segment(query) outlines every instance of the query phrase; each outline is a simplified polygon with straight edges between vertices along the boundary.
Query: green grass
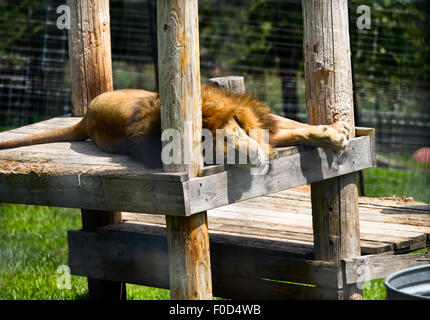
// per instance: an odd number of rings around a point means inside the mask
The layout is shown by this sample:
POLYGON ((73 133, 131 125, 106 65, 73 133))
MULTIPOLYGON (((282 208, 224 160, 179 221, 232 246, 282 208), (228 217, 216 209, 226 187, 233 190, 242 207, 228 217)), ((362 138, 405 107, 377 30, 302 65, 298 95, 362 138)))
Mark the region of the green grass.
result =
POLYGON ((418 171, 411 171, 388 168, 373 168, 365 170, 363 173, 365 184, 365 195, 373 197, 382 197, 394 195, 398 197, 412 197, 417 201, 430 202, 430 170, 421 169, 418 171))
MULTIPOLYGON (((384 283, 385 279, 379 279, 375 280, 369 281, 362 283, 363 295, 363 299, 368 300, 385 300, 386 296, 386 289, 384 283)), ((409 253, 410 254, 414 254, 421 253, 430 252, 430 247, 429 247, 422 249, 409 253)))
MULTIPOLYGON (((57 272, 57 268, 62 265, 67 265, 67 230, 82 228, 79 210, 24 205, 0 204, 0 300, 9 299, 36 300, 40 299, 47 300, 53 299, 58 300, 83 299, 87 298, 87 282, 85 277, 71 276, 71 289, 61 289, 57 288, 57 282, 63 274, 57 272)), ((168 290, 131 285, 127 285, 127 299, 169 299, 170 295, 168 290)))

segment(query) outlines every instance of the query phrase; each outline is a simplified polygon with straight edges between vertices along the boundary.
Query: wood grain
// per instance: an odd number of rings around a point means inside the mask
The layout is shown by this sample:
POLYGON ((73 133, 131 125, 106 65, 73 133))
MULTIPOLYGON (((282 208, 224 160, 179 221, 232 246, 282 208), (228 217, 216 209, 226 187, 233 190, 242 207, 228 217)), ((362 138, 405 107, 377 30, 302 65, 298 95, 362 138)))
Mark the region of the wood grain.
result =
POLYGON ((240 76, 229 76, 225 77, 221 77, 213 78, 209 79, 208 83, 212 85, 216 86, 225 90, 240 94, 244 94, 245 92, 245 88, 244 77, 240 76))
MULTIPOLYGON (((359 205, 363 212, 360 223, 363 254, 381 251, 384 255, 374 255, 341 260, 342 267, 337 262, 313 261, 313 238, 310 194, 303 187, 283 191, 208 211, 214 295, 228 298, 273 299, 345 298, 345 293, 338 288, 355 283, 355 279, 361 281, 368 275, 375 278, 399 267, 417 263, 427 263, 428 254, 422 256, 391 254, 401 251, 394 242, 401 238, 402 243, 411 245, 406 250, 414 250, 410 241, 420 233, 423 240, 430 235, 430 205, 418 202, 406 202, 394 199, 359 198, 359 205), (283 281, 310 284, 317 287, 306 287, 276 282, 283 281), (370 275, 362 272, 366 266, 372 267, 370 275), (370 238, 376 241, 365 240, 370 238)), ((169 288, 165 219, 160 215, 125 213, 123 217, 125 223, 97 229, 97 233, 69 232, 72 274, 97 276, 105 279, 126 281, 132 283, 169 288)), ((429 244, 421 243, 421 248, 429 244)))
MULTIPOLYGON (((238 242, 245 246, 280 248, 289 246, 296 257, 313 257, 313 236, 311 203, 310 194, 296 188, 240 202, 208 211, 208 219, 211 235, 215 232, 220 232, 226 236, 241 238, 238 242), (300 248, 296 252, 293 248, 300 248)), ((393 251, 397 253, 413 251, 430 245, 430 206, 419 202, 405 202, 375 198, 359 197, 361 250, 361 254, 373 254, 393 251)), ((163 217, 145 214, 124 213, 125 221, 139 221, 164 227, 164 221, 163 217)))
MULTIPOLYGON (((69 53, 71 84, 72 112, 75 117, 84 115, 92 99, 102 93, 113 89, 112 65, 111 56, 110 29, 109 0, 68 0, 71 14, 71 27, 69 31, 69 53)), ((88 278, 89 300, 126 300, 126 290, 125 283, 88 278)), ((82 209, 83 230, 94 231, 98 227, 121 222, 121 211, 103 211, 99 210, 88 210, 82 209)))
MULTIPOLYGON (((156 226, 150 232, 151 225, 133 223, 125 223, 100 229, 95 234, 82 231, 69 231, 69 262, 73 274, 90 275, 105 279, 125 279, 129 282, 169 288, 168 273, 168 252, 165 243, 165 234, 161 229, 157 235, 156 226), (140 263, 145 272, 137 267, 140 263)), ((218 295, 224 297, 231 297, 228 291, 235 290, 234 298, 241 298, 240 291, 248 297, 255 286, 247 286, 243 281, 248 278, 251 283, 260 279, 308 283, 323 288, 335 290, 342 285, 342 278, 337 265, 333 263, 291 258, 274 253, 266 249, 247 248, 237 244, 219 242, 220 236, 211 238, 211 257, 214 281, 214 286, 218 291, 218 295), (240 283, 240 288, 233 288, 240 283)), ((265 292, 255 293, 257 297, 263 298, 272 289, 267 288, 265 292)), ((282 298, 286 293, 276 296, 272 293, 268 295, 277 299, 282 298)), ((275 287, 280 283, 268 282, 268 288, 272 283, 275 287)))
MULTIPOLYGON (((164 169, 168 172, 178 172, 187 171, 192 177, 197 176, 203 164, 200 146, 202 131, 201 92, 200 75, 198 16, 198 2, 194 0, 177 1, 173 0, 158 0, 157 5, 157 26, 159 70, 160 83, 161 121, 162 130, 173 129, 179 131, 181 145, 175 148, 179 153, 180 163, 164 165, 164 169)), ((168 142, 164 141, 163 146, 168 142)))
POLYGON ((186 217, 180 217, 166 216, 166 229, 168 249, 169 271, 171 294, 171 299, 205 300, 212 299, 212 284, 211 261, 210 257, 207 216, 205 212, 186 217))
MULTIPOLYGON (((177 163, 166 164, 163 160, 163 167, 166 172, 187 172, 190 178, 195 177, 202 173, 203 161, 201 150, 202 122, 199 47, 198 10, 198 0, 177 1, 173 0, 158 0, 157 5, 157 25, 159 80, 161 123, 162 130, 174 130, 179 133, 180 138, 173 149, 174 157, 181 160, 177 163)), ((212 280, 210 260, 207 218, 206 211, 196 213, 190 217, 180 217, 166 216, 166 224, 169 259, 169 277, 172 299, 212 299, 212 280)), ((163 146, 170 142, 163 140, 163 146)))
POLYGON ((430 263, 430 253, 425 253, 421 254, 395 255, 371 255, 342 260, 342 267, 344 270, 344 275, 346 283, 348 284, 384 278, 397 271, 411 267, 430 263))
POLYGON ((76 117, 84 115, 91 100, 99 94, 113 89, 111 50, 110 29, 109 0, 68 0, 66 4, 70 7, 71 17, 71 27, 69 30, 69 53, 70 59, 72 103, 73 113, 76 117))
MULTIPOLYGON (((302 1, 304 28, 304 53, 306 100, 309 124, 330 124, 342 120, 348 122, 355 133, 354 122, 350 43, 349 39, 348 14, 348 0, 336 0, 330 1, 318 0, 316 1, 302 1)), ((314 237, 316 258, 329 261, 339 261, 343 258, 355 257, 360 255, 360 243, 358 209, 358 195, 355 172, 347 175, 311 184, 313 213, 314 237)), ((350 297, 359 297, 360 293, 351 288, 350 297)))
POLYGON ((268 173, 264 175, 250 175, 250 167, 237 165, 227 166, 226 171, 199 178, 191 179, 183 183, 189 193, 187 197, 191 213, 206 210, 256 197, 321 180, 331 178, 373 166, 374 162, 371 153, 371 137, 360 137, 352 140, 347 150, 342 155, 318 148, 308 147, 294 147, 275 153, 274 158, 270 162, 270 167, 268 173))

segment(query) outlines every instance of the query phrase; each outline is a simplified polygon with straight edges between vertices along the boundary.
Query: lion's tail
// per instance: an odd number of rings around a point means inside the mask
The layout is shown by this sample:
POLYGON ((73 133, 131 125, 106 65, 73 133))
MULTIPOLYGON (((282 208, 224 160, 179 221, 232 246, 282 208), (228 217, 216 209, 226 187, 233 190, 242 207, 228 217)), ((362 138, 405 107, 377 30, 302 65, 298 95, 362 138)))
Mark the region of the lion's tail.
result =
POLYGON ((0 149, 5 149, 45 143, 56 142, 70 141, 83 140, 88 138, 88 133, 85 124, 83 120, 74 125, 64 128, 52 130, 40 133, 6 141, 0 141, 0 149))

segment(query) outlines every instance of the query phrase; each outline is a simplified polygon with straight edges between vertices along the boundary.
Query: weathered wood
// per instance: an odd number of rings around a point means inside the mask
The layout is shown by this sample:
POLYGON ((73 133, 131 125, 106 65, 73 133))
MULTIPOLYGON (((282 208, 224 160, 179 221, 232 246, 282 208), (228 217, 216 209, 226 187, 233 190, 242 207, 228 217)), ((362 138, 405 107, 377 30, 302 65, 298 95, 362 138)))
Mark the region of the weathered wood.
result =
MULTIPOLYGON (((147 281, 151 278, 157 278, 157 286, 168 287, 168 256, 165 244, 165 229, 145 224, 129 223, 124 223, 120 225, 99 229, 96 234, 82 231, 69 231, 69 261, 73 274, 85 275, 89 274, 104 279, 121 279, 115 276, 126 277, 127 281, 147 281), (141 262, 145 272, 137 267, 141 262)), ((337 289, 342 287, 342 277, 338 265, 334 263, 311 260, 290 258, 282 254, 282 251, 272 250, 269 246, 264 249, 248 248, 238 244, 227 243, 220 241, 221 235, 211 238, 211 257, 214 285, 219 281, 230 287, 223 279, 227 277, 231 279, 246 277, 250 279, 262 278, 274 280, 308 284, 328 289, 337 289)))
MULTIPOLYGON (((176 149, 180 157, 180 163, 164 164, 165 171, 176 172, 187 171, 192 176, 196 176, 203 165, 200 145, 202 133, 201 93, 199 51, 198 12, 198 4, 196 0, 175 1, 171 0, 158 0, 157 5, 157 21, 160 88, 161 116, 161 122, 162 130, 173 129, 180 133, 180 145, 176 149)), ((164 141, 164 145, 168 142, 164 141)))
POLYGON ((224 276, 220 279, 214 277, 214 291, 217 296, 233 299, 242 300, 285 300, 341 300, 344 296, 343 290, 337 290, 287 283, 272 281, 268 279, 262 279, 245 277, 229 276, 224 276))
MULTIPOLYGON (((190 178, 198 176, 201 172, 203 165, 203 159, 201 151, 202 123, 199 47, 198 14, 198 0, 177 1, 173 0, 158 0, 157 5, 157 27, 159 70, 159 85, 161 110, 161 126, 164 134, 167 130, 175 130, 179 135, 178 141, 170 142, 175 144, 173 159, 179 158, 180 162, 167 164, 163 158, 163 167, 166 172, 187 172, 190 178)), ((190 217, 178 217, 166 216, 167 238, 169 257, 169 275, 172 299, 212 299, 212 277, 211 273, 207 219, 206 212, 202 211, 190 217)), ((169 142, 163 140, 163 147, 169 142)))
POLYGON ((206 212, 187 217, 180 217, 166 216, 166 228, 168 249, 169 271, 171 294, 171 299, 186 299, 191 300, 212 299, 212 285, 211 262, 210 256, 207 217, 206 212))
MULTIPOLYGON (((88 141, 64 142, 53 143, 22 147, 13 149, 0 150, 0 159, 25 162, 26 161, 35 163, 39 162, 43 162, 43 164, 55 162, 60 164, 64 163, 66 167, 72 164, 89 164, 110 166, 109 171, 111 171, 113 166, 120 168, 129 168, 134 170, 143 177, 158 179, 162 176, 181 176, 183 181, 188 179, 188 175, 184 172, 178 173, 162 173, 162 170, 145 168, 143 164, 133 161, 130 157, 123 155, 106 153, 98 149, 89 139, 88 141), (152 177, 151 174, 157 174, 158 177, 152 177)), ((352 146, 349 151, 338 154, 321 149, 315 154, 315 148, 303 146, 297 147, 285 147, 275 149, 271 158, 272 160, 294 155, 300 153, 314 152, 315 156, 310 156, 310 161, 309 170, 313 167, 321 167, 316 162, 319 160, 328 162, 326 166, 328 166, 334 170, 338 167, 332 163, 340 164, 340 174, 347 172, 346 170, 354 170, 370 165, 374 159, 370 159, 369 153, 371 153, 369 137, 361 137, 352 141, 352 146), (347 162, 354 162, 352 169, 346 169, 343 167, 352 165, 347 162)), ((0 141, 5 141, 11 139, 45 131, 50 129, 67 127, 76 123, 80 120, 79 116, 69 118, 55 118, 12 130, 0 133, 0 141)), ((215 165, 203 168, 204 176, 224 171, 226 168, 222 165, 215 165)), ((227 168, 229 169, 240 168, 244 169, 247 166, 233 165, 227 168)), ((301 170, 301 165, 296 164, 298 170, 301 170)), ((287 162, 294 161, 290 157, 287 162)), ((61 173, 60 168, 58 173, 61 173)))
POLYGON ((161 212, 173 215, 185 215, 189 210, 185 205, 182 183, 176 182, 149 180, 142 179, 138 176, 120 177, 99 175, 95 172, 71 174, 58 174, 40 171, 33 171, 31 165, 25 164, 22 172, 17 171, 12 175, 11 173, 16 167, 14 163, 11 169, 10 165, 5 175, 0 169, 0 201, 8 203, 34 204, 52 206, 78 208, 83 208, 91 210, 125 211, 155 213, 160 214, 161 212))
MULTIPOLYGON (((93 278, 88 277, 88 298, 91 300, 126 300, 126 286, 125 282, 117 281, 112 281, 97 277, 93 278)), ((108 225, 120 223, 122 220, 121 212, 104 211, 96 210, 82 210, 82 222, 83 230, 94 232, 100 227, 108 225)))
MULTIPOLYGON (((255 217, 251 211, 245 219, 242 214, 237 212, 227 213, 220 209, 209 210, 208 222, 210 226, 211 236, 213 238, 213 232, 218 232, 229 235, 229 241, 247 246, 252 246, 262 248, 270 247, 287 250, 292 256, 305 258, 309 258, 313 257, 313 233, 311 222, 301 223, 290 219, 289 217, 282 215, 282 219, 275 220, 268 217, 255 217)), ((386 242, 378 242, 382 239, 371 231, 361 233, 361 246, 362 254, 372 254, 385 252, 394 250, 395 245, 391 242, 397 239, 394 237, 386 238, 386 242)), ((126 213, 126 221, 137 221, 164 226, 164 222, 158 217, 153 215, 149 215, 126 213)), ((403 238, 400 240, 403 246, 410 245, 414 242, 408 238, 403 238)), ((418 248, 426 247, 424 243, 420 241, 421 247, 416 243, 418 248)), ((425 237, 424 233, 421 237, 421 240, 425 237)))
POLYGON ((212 85, 216 86, 225 90, 240 94, 244 94, 245 92, 245 88, 244 77, 240 76, 226 76, 228 77, 223 77, 213 78, 209 79, 208 83, 212 85))
POLYGON ((98 1, 94 0, 68 0, 66 4, 70 7, 71 17, 71 22, 69 32, 69 46, 71 85, 71 93, 73 113, 76 116, 82 116, 85 112, 91 100, 99 94, 113 89, 111 53, 110 28, 109 1, 105 0, 98 1))
POLYGON ((376 279, 384 278, 393 273, 402 269, 430 263, 430 253, 424 253, 422 254, 394 255, 371 255, 347 259, 342 259, 342 264, 343 272, 346 284, 350 284, 364 281, 368 281, 376 279))
MULTIPOLYGON (((249 175, 250 167, 238 165, 228 167, 215 165, 202 169, 202 176, 190 180, 187 173, 165 173, 161 170, 148 169, 124 155, 110 154, 101 151, 90 141, 63 142, 38 145, 0 151, 0 178, 8 183, 0 185, 0 201, 7 202, 48 205, 115 211, 119 210, 184 216, 273 192, 365 168, 372 166, 370 137, 360 137, 353 140, 348 150, 340 155, 326 150, 309 147, 292 147, 276 149, 271 161, 271 168, 266 176, 249 175), (11 184, 18 187, 14 190, 10 189, 11 184), (92 190, 91 186, 103 186, 92 190), (34 192, 28 193, 29 185, 34 192), (52 194, 58 195, 54 200, 52 194)), ((23 135, 47 130, 53 127, 65 127, 78 122, 79 118, 56 118, 36 124, 20 128, 23 135)), ((11 130, 0 134, 0 140, 6 140, 12 136, 11 130)))
POLYGON ((340 155, 320 148, 306 147, 294 147, 278 154, 281 158, 271 160, 269 172, 265 175, 250 175, 250 167, 237 165, 231 166, 224 172, 183 182, 189 193, 188 197, 191 213, 206 210, 290 188, 342 175, 373 166, 373 160, 371 156, 370 143, 371 137, 360 137, 352 140, 347 150, 340 155))
MULTIPOLYGON (((335 290, 343 284, 336 272, 338 263, 309 260, 313 255, 311 211, 309 194, 302 187, 273 194, 208 211, 210 231, 214 295, 233 298, 294 298, 293 293, 303 298, 344 297, 344 292, 335 290), (267 283, 260 279, 312 284, 318 287, 285 287, 279 283, 267 283), (251 296, 251 289, 258 291, 255 296, 251 296)), ((91 272, 99 277, 112 280, 131 279, 126 282, 169 288, 167 264, 167 249, 165 241, 165 223, 163 217, 149 214, 123 213, 124 224, 97 229, 97 233, 87 233, 92 237, 98 237, 96 240, 83 241, 79 233, 79 243, 71 246, 71 251, 78 257, 69 260, 73 262, 72 273, 80 269, 83 276, 91 272), (155 241, 150 237, 159 237, 155 241), (129 252, 127 248, 136 248, 129 252), (93 256, 99 257, 94 259, 88 259, 93 256), (122 233, 119 238, 117 232, 122 233)), ((422 237, 430 233, 430 227, 428 223, 415 230, 411 222, 429 218, 430 206, 423 203, 367 198, 360 197, 360 208, 366 208, 365 213, 360 216, 360 226, 367 231, 362 233, 361 248, 368 246, 370 251, 372 242, 364 240, 368 237, 384 238, 388 241, 395 241, 399 237, 404 237, 404 241, 422 231, 422 237), (404 218, 397 226, 391 215, 404 218), (388 214, 386 210, 397 212, 388 214), (410 221, 408 217, 417 217, 410 221)), ((350 266, 365 264, 359 258, 345 260, 349 269, 345 285, 352 284, 354 273, 362 271, 363 267, 354 269, 350 266)), ((382 267, 386 258, 379 262, 379 256, 375 257, 369 256, 371 266, 374 262, 382 267)), ((375 242, 375 249, 382 248, 383 243, 375 242)), ((390 265, 396 266, 396 261, 391 261, 390 265)), ((401 259, 408 256, 395 255, 401 259)))
MULTIPOLYGON (((69 31, 69 46, 72 108, 74 116, 83 116, 86 111, 91 100, 101 93, 113 90, 113 84, 111 54, 109 0, 98 1, 94 0, 68 0, 71 14, 71 27, 69 31)), ((108 281, 88 278, 89 299, 94 300, 106 299, 119 300, 126 300, 125 283, 108 281)), ((83 230, 93 231, 98 227, 114 223, 121 222, 121 212, 82 209, 83 230)))
MULTIPOLYGON (((226 206, 208 211, 208 219, 211 231, 226 232, 231 235, 236 234, 255 238, 278 241, 280 247, 295 241, 304 245, 302 253, 309 252, 308 248, 313 247, 313 235, 310 196, 306 193, 289 190, 226 206)), ((360 198, 364 203, 360 205, 360 224, 361 250, 362 254, 382 253, 388 251, 404 252, 422 248, 429 244, 430 226, 430 207, 422 204, 422 210, 418 211, 420 203, 407 203, 399 204, 397 208, 393 208, 395 201, 384 201, 387 206, 382 206, 367 208, 367 198, 360 198), (387 213, 394 209, 398 210, 398 214, 387 213), (410 207, 415 208, 416 215, 410 211, 410 207)), ((126 213, 126 219, 161 225, 165 224, 162 218, 152 215, 126 213)), ((369 199, 377 203, 377 199, 369 199)), ((259 245, 254 240, 253 245, 259 245)))
POLYGON ((375 136, 375 128, 365 127, 355 127, 355 136, 359 137, 360 136, 375 136))
MULTIPOLYGON (((350 48, 348 26, 348 5, 347 0, 336 0, 330 1, 318 0, 316 1, 302 1, 304 25, 304 62, 305 68, 306 102, 308 114, 308 122, 312 124, 329 124, 342 120, 347 121, 353 130, 351 135, 355 135, 354 121, 350 48)), ((343 258, 360 256, 360 243, 358 209, 358 194, 356 180, 356 173, 346 175, 311 184, 312 198, 315 252, 317 260, 338 261, 343 258)), ((358 298, 361 294, 353 288, 350 297, 358 298)))

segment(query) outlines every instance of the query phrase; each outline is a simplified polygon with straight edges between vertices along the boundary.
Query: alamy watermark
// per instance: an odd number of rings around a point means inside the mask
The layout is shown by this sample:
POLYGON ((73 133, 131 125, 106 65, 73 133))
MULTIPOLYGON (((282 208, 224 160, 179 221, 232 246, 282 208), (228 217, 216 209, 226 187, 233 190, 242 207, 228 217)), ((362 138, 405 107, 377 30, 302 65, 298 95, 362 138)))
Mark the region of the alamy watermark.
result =
MULTIPOLYGON (((203 154, 203 160, 207 165, 218 164, 251 164, 251 175, 261 175, 266 174, 269 168, 269 129, 253 129, 249 130, 248 134, 241 128, 230 130, 217 129, 215 140, 210 130, 203 128, 201 145, 197 149, 193 150, 190 139, 182 139, 181 132, 175 129, 167 129, 162 132, 161 139, 164 143, 161 154, 161 159, 164 165, 177 164, 192 164, 193 160, 197 158, 200 152, 203 154)), ((184 135, 188 136, 192 134, 191 127, 191 122, 187 121, 184 124, 184 135)))
POLYGON ((71 290, 71 271, 69 266, 65 265, 60 265, 57 269, 57 273, 61 274, 60 275, 57 279, 57 283, 56 284, 58 289, 62 290, 63 289, 71 290))
MULTIPOLYGON (((361 15, 357 19, 356 24, 358 29, 362 30, 365 29, 371 29, 371 10, 369 6, 365 5, 361 5, 357 7, 356 13, 361 15)), ((57 19, 56 24, 58 29, 70 29, 71 18, 70 7, 66 5, 61 5, 57 7, 56 13, 61 14, 57 19)))
POLYGON ((62 30, 63 29, 70 29, 71 22, 71 18, 70 7, 66 5, 60 5, 59 7, 58 5, 56 12, 57 14, 61 14, 57 19, 56 24, 58 29, 62 30))
POLYGON ((361 6, 357 7, 356 13, 358 14, 362 14, 357 18, 356 24, 358 29, 362 30, 365 29, 371 29, 371 10, 369 6, 365 5, 359 5, 361 6))

